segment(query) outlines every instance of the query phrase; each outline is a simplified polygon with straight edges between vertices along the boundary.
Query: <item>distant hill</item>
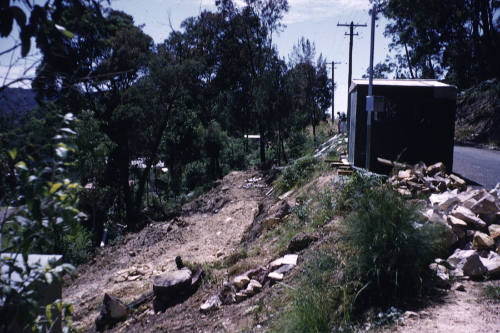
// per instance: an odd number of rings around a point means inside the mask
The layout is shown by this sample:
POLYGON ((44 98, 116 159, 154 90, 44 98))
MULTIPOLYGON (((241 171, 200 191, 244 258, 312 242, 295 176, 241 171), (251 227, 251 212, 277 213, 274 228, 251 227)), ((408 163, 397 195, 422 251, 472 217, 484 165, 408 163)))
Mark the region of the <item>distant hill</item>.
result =
POLYGON ((38 105, 35 99, 36 94, 33 90, 29 89, 17 88, 8 88, 1 92, 0 93, 0 116, 5 117, 13 117, 16 119, 18 119, 24 115, 29 111, 38 106, 38 105))

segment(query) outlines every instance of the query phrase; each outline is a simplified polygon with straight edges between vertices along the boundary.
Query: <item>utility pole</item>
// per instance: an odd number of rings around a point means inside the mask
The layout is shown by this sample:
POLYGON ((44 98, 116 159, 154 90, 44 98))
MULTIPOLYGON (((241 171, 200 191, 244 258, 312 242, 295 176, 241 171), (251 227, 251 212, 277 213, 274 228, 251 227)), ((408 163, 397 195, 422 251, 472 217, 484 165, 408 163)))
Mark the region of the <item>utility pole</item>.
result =
POLYGON ((332 102, 331 100, 332 106, 332 122, 334 119, 334 94, 335 88, 334 73, 335 65, 337 64, 341 64, 341 62, 336 62, 332 61, 331 64, 326 64, 329 65, 332 67, 332 75, 331 79, 332 83, 332 102))
POLYGON ((346 24, 348 23, 342 24, 338 23, 337 26, 340 27, 348 27, 350 28, 350 32, 344 34, 350 36, 349 51, 349 64, 348 79, 348 83, 347 87, 348 91, 347 98, 348 98, 347 105, 347 129, 348 135, 349 137, 350 129, 350 109, 349 90, 351 82, 352 76, 352 58, 353 40, 353 36, 358 36, 358 33, 354 34, 354 28, 361 27, 367 27, 367 25, 365 24, 354 24, 351 20, 351 24, 346 24))
POLYGON ((372 135, 372 120, 373 114, 375 107, 375 100, 373 96, 373 72, 374 52, 375 30, 375 24, 377 12, 376 9, 376 5, 374 4, 371 15, 371 28, 370 51, 369 78, 368 94, 366 102, 367 122, 366 145, 366 155, 365 166, 367 170, 370 170, 371 164, 371 157, 372 135))

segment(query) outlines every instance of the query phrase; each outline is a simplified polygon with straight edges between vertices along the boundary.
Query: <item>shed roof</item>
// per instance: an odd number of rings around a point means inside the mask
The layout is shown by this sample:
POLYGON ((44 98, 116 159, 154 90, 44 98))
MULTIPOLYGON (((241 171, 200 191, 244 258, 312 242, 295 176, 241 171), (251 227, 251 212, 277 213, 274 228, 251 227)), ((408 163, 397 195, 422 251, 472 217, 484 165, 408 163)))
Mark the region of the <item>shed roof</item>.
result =
MULTIPOLYGON (((383 86, 416 87, 430 87, 439 88, 441 87, 446 88, 456 88, 456 87, 437 81, 439 80, 417 79, 400 79, 396 80, 386 79, 373 79, 373 86, 383 86)), ((361 85, 369 85, 369 79, 353 79, 350 87, 349 92, 351 92, 356 86, 361 85)))

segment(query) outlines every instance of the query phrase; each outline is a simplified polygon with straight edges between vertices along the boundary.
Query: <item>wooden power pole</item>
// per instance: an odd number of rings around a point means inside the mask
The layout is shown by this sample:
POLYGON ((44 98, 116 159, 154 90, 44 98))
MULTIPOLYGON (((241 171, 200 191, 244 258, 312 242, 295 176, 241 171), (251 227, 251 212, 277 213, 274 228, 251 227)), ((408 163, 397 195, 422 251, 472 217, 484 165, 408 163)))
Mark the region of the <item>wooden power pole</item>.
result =
POLYGON ((348 81, 347 90, 348 88, 347 100, 348 98, 347 105, 347 128, 348 134, 349 136, 350 128, 350 109, 349 90, 352 78, 352 60, 353 40, 353 36, 357 36, 358 34, 359 33, 354 34, 354 28, 361 27, 367 27, 367 25, 365 24, 354 24, 351 20, 351 24, 342 24, 338 23, 337 26, 342 27, 348 27, 350 28, 350 32, 344 34, 350 36, 349 51, 349 62, 348 81))
POLYGON ((332 69, 331 75, 332 75, 331 79, 332 83, 332 102, 331 100, 332 106, 332 122, 334 119, 334 96, 335 86, 334 75, 335 65, 337 64, 341 64, 341 62, 336 62, 332 61, 330 65, 331 65, 332 69))

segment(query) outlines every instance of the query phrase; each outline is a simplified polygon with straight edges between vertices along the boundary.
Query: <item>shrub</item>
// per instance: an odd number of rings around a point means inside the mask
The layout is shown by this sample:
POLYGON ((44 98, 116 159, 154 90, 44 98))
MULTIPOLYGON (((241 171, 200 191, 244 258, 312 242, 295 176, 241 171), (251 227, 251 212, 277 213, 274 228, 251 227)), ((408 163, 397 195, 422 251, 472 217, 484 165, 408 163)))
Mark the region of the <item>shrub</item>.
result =
POLYGON ((497 302, 500 302, 500 285, 488 285, 483 289, 482 294, 484 298, 490 299, 497 302))
POLYGON ((276 193, 281 194, 287 191, 296 186, 300 186, 306 182, 314 172, 319 162, 319 160, 311 156, 306 156, 297 160, 291 165, 285 168, 283 172, 280 176, 275 183, 275 189, 276 193))
POLYGON ((373 188, 381 184, 380 178, 367 175, 365 175, 356 172, 346 181, 341 181, 336 184, 337 189, 334 194, 334 209, 336 213, 345 213, 351 211, 359 200, 369 191, 373 188))
POLYGON ((356 255, 356 259, 351 261, 350 268, 350 274, 354 277, 358 278, 367 286, 358 305, 378 305, 383 306, 399 304, 404 300, 418 295, 428 284, 430 280, 428 265, 433 259, 438 250, 435 245, 439 243, 436 239, 438 237, 436 228, 430 224, 418 229, 412 225, 419 217, 415 206, 406 202, 398 193, 386 186, 381 186, 366 191, 354 205, 355 210, 345 219, 346 235, 347 244, 356 255))
POLYGON ((200 161, 196 161, 189 163, 185 166, 183 176, 183 184, 185 188, 189 191, 199 186, 203 186, 208 180, 208 176, 207 174, 208 166, 206 162, 200 161))

